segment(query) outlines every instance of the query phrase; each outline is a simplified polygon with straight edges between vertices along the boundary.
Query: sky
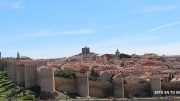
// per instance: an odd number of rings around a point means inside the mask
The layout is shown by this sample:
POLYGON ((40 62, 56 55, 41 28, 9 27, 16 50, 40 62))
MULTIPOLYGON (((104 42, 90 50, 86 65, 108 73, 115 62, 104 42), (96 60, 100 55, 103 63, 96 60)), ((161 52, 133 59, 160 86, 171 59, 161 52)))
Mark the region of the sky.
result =
POLYGON ((117 47, 121 53, 133 54, 156 53, 160 55, 180 55, 180 0, 0 0, 0 49, 3 57, 15 57, 18 51, 23 56, 28 56, 34 58, 47 58, 68 57, 77 54, 81 52, 81 48, 86 46, 90 47, 91 51, 98 54, 115 53, 117 47))

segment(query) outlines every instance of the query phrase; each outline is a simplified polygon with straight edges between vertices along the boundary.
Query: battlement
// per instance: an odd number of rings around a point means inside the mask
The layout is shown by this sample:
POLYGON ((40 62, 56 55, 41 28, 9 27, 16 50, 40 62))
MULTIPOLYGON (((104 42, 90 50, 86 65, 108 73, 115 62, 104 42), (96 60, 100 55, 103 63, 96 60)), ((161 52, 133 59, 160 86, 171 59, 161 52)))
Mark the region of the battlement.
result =
POLYGON ((46 66, 40 66, 39 68, 42 70, 49 70, 54 69, 46 66))
POLYGON ((13 61, 10 60, 5 62, 9 63, 16 63, 16 61, 14 61, 13 61))
POLYGON ((117 77, 112 79, 114 80, 112 81, 116 81, 123 80, 123 77, 117 77))
POLYGON ((135 83, 131 84, 129 84, 123 85, 127 88, 131 88, 129 87, 136 89, 140 89, 150 87, 150 83, 146 82, 148 83, 137 83, 133 84, 135 83), (132 87, 132 85, 133 85, 133 86, 132 87))
POLYGON ((180 81, 172 81, 169 83, 174 84, 179 84, 180 86, 180 81))
POLYGON ((76 73, 76 77, 87 77, 88 75, 88 74, 76 73))
POLYGON ((22 62, 17 62, 15 64, 20 66, 24 66, 26 65, 22 62))
POLYGON ((25 67, 37 67, 37 64, 35 64, 32 62, 27 62, 29 63, 24 63, 25 67))
POLYGON ((89 85, 96 86, 103 88, 111 87, 112 85, 110 82, 106 81, 90 81, 89 83, 91 84, 89 85))
POLYGON ((161 78, 157 77, 154 77, 150 78, 150 80, 161 80, 161 78))
POLYGON ((67 81, 70 80, 68 81, 74 80, 76 79, 70 78, 59 77, 55 77, 56 79, 67 80, 67 81))

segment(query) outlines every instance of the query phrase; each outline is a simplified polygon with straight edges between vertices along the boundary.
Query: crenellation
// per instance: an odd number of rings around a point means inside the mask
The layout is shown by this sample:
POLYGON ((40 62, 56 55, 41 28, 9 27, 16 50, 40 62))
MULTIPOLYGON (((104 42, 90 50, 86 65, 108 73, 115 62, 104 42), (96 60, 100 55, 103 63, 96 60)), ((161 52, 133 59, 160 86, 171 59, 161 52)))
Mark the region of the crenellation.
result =
POLYGON ((112 85, 110 82, 106 81, 89 81, 90 84, 96 86, 100 86, 98 87, 105 88, 113 86, 112 85))
POLYGON ((28 62, 30 63, 25 63, 25 67, 37 67, 37 64, 36 64, 32 62, 28 62))
POLYGON ((74 78, 70 78, 58 77, 54 77, 58 79, 71 80, 76 80, 74 78))

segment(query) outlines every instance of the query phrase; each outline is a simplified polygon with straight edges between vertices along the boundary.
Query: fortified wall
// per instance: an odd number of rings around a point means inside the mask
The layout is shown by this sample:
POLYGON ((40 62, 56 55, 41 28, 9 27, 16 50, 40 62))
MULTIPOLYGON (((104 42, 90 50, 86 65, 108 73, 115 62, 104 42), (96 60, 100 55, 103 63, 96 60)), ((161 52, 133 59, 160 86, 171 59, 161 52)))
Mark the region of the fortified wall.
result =
POLYGON ((161 88, 163 91, 180 91, 180 82, 174 82, 170 83, 162 83, 161 88))
POLYGON ((54 74, 54 72, 53 68, 48 68, 47 65, 46 61, 31 61, 23 62, 15 60, 6 60, 2 61, 1 59, 1 63, 7 64, 2 67, 0 67, 1 68, 3 68, 3 70, 7 71, 7 74, 10 79, 19 85, 24 86, 26 88, 30 88, 36 86, 40 86, 42 92, 48 92, 52 93, 55 92, 54 74))
POLYGON ((22 62, 14 60, 0 60, 0 69, 7 71, 7 74, 10 79, 19 85, 22 85, 26 87, 24 88, 30 88, 36 86, 40 86, 42 92, 48 92, 52 93, 56 90, 72 93, 76 93, 83 97, 93 96, 98 97, 102 97, 113 96, 117 98, 120 98, 137 95, 135 94, 147 94, 142 97, 158 96, 162 96, 154 93, 155 91, 168 90, 173 90, 180 91, 180 84, 179 82, 167 83, 161 83, 161 79, 159 78, 152 78, 149 83, 141 84, 135 84, 131 85, 125 84, 123 78, 114 78, 112 82, 98 81, 89 81, 88 76, 87 74, 78 74, 76 75, 76 79, 70 79, 59 77, 54 77, 54 72, 53 68, 48 68, 46 62, 30 61, 26 62, 22 62), (148 94, 147 92, 148 91, 152 94, 148 94), (134 93, 129 93, 129 92, 133 92, 134 93))
POLYGON ((124 84, 124 82, 123 78, 114 78, 112 82, 104 81, 90 81, 87 79, 87 75, 79 74, 78 74, 76 78, 77 79, 70 79, 59 77, 55 77, 55 86, 56 90, 66 92, 72 93, 76 93, 84 97, 91 96, 98 97, 102 98, 110 96, 114 96, 115 98, 132 97, 150 97, 155 96, 153 97, 158 97, 163 96, 160 94, 155 94, 155 91, 167 90, 169 91, 171 90, 180 91, 180 83, 161 83, 161 79, 159 78, 151 78, 149 82, 140 83, 128 84, 124 84))
POLYGON ((106 97, 110 95, 113 95, 115 91, 115 94, 117 94, 116 97, 123 97, 122 95, 124 91, 123 90, 123 85, 121 84, 119 84, 118 80, 112 81, 115 82, 114 84, 107 81, 89 81, 88 75, 86 74, 76 74, 76 79, 71 79, 59 77, 55 77, 55 86, 56 90, 70 93, 76 93, 81 96, 84 97, 92 96, 97 97, 102 97, 100 98, 106 97))

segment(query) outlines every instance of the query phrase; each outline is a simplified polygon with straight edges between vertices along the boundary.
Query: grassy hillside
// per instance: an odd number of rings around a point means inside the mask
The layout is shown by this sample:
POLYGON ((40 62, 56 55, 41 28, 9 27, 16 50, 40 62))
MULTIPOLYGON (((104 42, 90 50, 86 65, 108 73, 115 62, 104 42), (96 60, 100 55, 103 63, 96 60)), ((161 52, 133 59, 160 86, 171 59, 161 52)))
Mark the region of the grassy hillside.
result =
POLYGON ((5 72, 1 71, 0 72, 0 101, 5 101, 7 99, 12 99, 14 101, 22 101, 26 100, 27 101, 32 101, 34 100, 34 96, 32 92, 23 88, 23 87, 18 86, 9 79, 7 78, 7 74, 5 72))

